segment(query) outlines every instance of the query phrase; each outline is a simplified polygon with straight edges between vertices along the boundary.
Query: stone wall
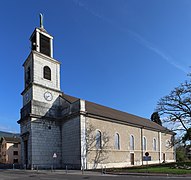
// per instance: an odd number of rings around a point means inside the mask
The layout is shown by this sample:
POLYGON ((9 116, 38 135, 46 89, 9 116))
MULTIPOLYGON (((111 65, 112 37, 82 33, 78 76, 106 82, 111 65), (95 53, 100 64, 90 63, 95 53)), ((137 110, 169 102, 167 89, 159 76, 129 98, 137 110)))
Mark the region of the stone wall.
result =
MULTIPOLYGON (((145 156, 145 152, 149 152, 149 156, 151 156, 151 161, 147 162, 150 164, 156 163, 163 162, 163 153, 167 154, 166 155, 166 162, 171 162, 175 161, 173 148, 169 146, 167 147, 164 142, 170 140, 172 135, 163 133, 161 133, 161 137, 159 136, 159 132, 146 129, 142 129, 138 127, 135 127, 127 125, 94 118, 87 117, 86 124, 90 124, 95 127, 95 129, 100 131, 102 133, 107 133, 109 137, 109 140, 107 152, 105 155, 106 158, 99 164, 97 166, 99 169, 101 166, 114 167, 125 167, 131 165, 131 154, 134 154, 134 165, 142 165, 146 164, 146 161, 143 161, 142 157, 145 156), (114 148, 115 138, 115 133, 118 133, 120 138, 120 150, 114 148), (130 137, 132 134, 134 137, 134 150, 130 148, 130 137), (143 149, 142 144, 142 139, 144 136, 146 139, 146 150, 143 149), (153 144, 153 139, 156 139, 156 150, 154 149, 153 144), (161 145, 161 150, 160 147, 160 143, 161 145)), ((87 167, 90 169, 95 167, 94 160, 96 156, 96 148, 93 148, 89 154, 88 152, 87 161, 87 167)))
POLYGON ((64 168, 68 167, 66 168, 79 169, 81 168, 81 163, 80 138, 80 118, 81 117, 77 116, 64 121, 63 120, 62 129, 62 167, 64 168))
POLYGON ((161 147, 162 145, 161 151, 161 155, 162 153, 161 157, 162 163, 163 161, 167 162, 170 161, 175 158, 175 154, 174 147, 172 147, 173 137, 171 135, 164 133, 162 133, 161 140, 161 147))
POLYGON ((60 168, 62 163, 62 152, 61 147, 62 149, 61 132, 60 123, 55 121, 44 119, 40 119, 32 118, 31 127, 31 140, 32 148, 31 146, 32 152, 32 158, 31 162, 33 167, 38 167, 36 166, 45 167, 51 167, 52 165, 58 168, 60 168), (53 158, 54 153, 56 153, 57 158, 53 158))
POLYGON ((31 139, 31 127, 30 118, 26 118, 28 119, 23 120, 20 125, 21 141, 21 164, 25 167, 23 168, 31 167, 29 166, 33 163, 31 162, 32 158, 31 139), (25 149, 24 143, 25 141, 29 142, 27 143, 28 155, 27 160, 25 156, 25 151, 24 147, 25 149))
POLYGON ((58 90, 60 90, 60 63, 56 60, 47 56, 44 55, 35 51, 33 51, 33 60, 34 58, 33 66, 34 78, 33 82, 44 86, 52 88, 58 90), (43 78, 43 70, 44 66, 48 66, 51 70, 51 81, 47 80, 43 78))
POLYGON ((36 100, 37 101, 46 103, 51 104, 55 104, 57 101, 58 97, 61 93, 58 91, 51 90, 44 87, 42 87, 38 85, 33 85, 32 90, 32 96, 33 100, 36 100), (44 97, 44 95, 47 91, 51 93, 53 97, 54 98, 50 101, 47 101, 44 97))

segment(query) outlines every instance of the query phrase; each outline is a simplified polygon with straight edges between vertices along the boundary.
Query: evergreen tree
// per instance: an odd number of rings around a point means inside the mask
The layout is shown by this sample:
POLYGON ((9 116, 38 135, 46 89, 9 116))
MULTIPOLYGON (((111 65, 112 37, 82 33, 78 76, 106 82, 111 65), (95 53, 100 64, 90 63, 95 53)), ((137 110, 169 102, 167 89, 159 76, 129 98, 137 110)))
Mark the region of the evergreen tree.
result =
POLYGON ((152 121, 162 126, 162 120, 161 122, 160 117, 158 113, 159 112, 154 112, 151 116, 151 121, 152 121))

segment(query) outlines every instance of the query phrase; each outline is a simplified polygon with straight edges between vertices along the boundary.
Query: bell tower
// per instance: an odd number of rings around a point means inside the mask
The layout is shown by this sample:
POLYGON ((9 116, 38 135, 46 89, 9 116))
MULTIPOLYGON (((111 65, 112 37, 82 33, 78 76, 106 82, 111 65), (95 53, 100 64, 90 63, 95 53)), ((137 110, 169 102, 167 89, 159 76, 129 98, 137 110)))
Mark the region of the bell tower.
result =
POLYGON ((60 166, 61 158, 61 142, 60 138, 61 134, 61 129, 57 119, 61 116, 58 111, 60 104, 60 96, 62 93, 60 89, 60 62, 53 58, 53 37, 44 29, 43 22, 43 17, 40 13, 40 27, 35 28, 30 38, 31 47, 31 51, 29 55, 25 61, 23 65, 24 69, 24 89, 21 94, 23 98, 23 106, 21 110, 21 117, 19 121, 21 133, 22 141, 21 139, 22 162, 26 167, 31 168, 35 164, 52 164, 51 158, 55 151, 58 155, 58 158, 56 160, 57 165, 60 166))
POLYGON ((60 91, 60 62, 54 59, 53 56, 53 37, 44 29, 43 22, 43 17, 41 13, 40 15, 40 27, 35 29, 32 34, 30 38, 31 46, 31 52, 26 60, 23 65, 24 66, 25 78, 25 88, 23 92, 22 91, 23 101, 23 105, 25 105, 31 100, 35 100, 43 102, 50 103, 54 102, 61 92, 60 91))

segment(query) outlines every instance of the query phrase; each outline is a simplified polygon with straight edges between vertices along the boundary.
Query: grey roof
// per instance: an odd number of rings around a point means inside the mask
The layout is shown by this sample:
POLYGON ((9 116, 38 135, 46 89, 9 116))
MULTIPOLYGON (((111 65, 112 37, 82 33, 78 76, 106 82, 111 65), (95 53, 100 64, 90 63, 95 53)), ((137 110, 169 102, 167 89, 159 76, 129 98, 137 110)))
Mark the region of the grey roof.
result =
POLYGON ((7 142, 16 143, 20 143, 21 139, 20 141, 20 138, 15 136, 16 137, 3 137, 3 139, 7 142))
POLYGON ((75 103, 73 102, 77 101, 81 99, 68 95, 67 95, 63 93, 62 96, 65 100, 71 103, 75 103))
MULTIPOLYGON (((151 121, 151 120, 134 115, 124 112, 114 109, 101 105, 89 101, 85 101, 86 114, 90 116, 94 116, 106 119, 120 123, 123 123, 142 128, 156 130, 154 131, 159 131, 167 133, 174 134, 173 132, 162 126, 156 123, 151 121)), ((79 100, 80 99, 69 95, 63 94, 63 98, 67 100, 68 102, 72 103, 79 100)))
POLYGON ((0 137, 12 137, 16 136, 19 137, 21 135, 18 133, 14 133, 8 132, 0 131, 0 137))

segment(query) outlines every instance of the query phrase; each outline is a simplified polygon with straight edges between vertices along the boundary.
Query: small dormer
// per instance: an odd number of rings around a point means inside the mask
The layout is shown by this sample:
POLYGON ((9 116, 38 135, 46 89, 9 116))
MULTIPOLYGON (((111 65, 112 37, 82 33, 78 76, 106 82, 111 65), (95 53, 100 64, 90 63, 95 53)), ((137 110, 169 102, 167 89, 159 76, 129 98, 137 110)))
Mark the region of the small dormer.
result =
POLYGON ((35 28, 35 29, 30 38, 31 44, 31 50, 34 50, 41 53, 53 58, 53 37, 49 34, 47 32, 44 28, 43 23, 43 16, 44 15, 40 14, 40 28, 35 28))

